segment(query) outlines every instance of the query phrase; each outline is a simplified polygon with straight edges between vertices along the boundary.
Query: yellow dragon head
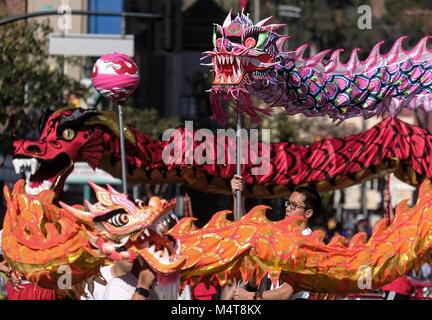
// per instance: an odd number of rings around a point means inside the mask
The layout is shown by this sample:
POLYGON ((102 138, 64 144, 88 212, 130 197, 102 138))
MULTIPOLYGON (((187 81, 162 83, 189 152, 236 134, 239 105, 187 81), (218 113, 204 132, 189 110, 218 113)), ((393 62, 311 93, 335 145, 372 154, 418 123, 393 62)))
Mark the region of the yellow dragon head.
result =
POLYGON ((91 246, 91 253, 97 256, 106 257, 111 260, 133 260, 140 256, 158 273, 167 274, 178 272, 185 259, 179 258, 179 247, 173 239, 162 234, 162 230, 178 219, 173 211, 176 205, 175 199, 168 201, 155 196, 151 197, 146 205, 140 200, 132 201, 124 194, 118 192, 109 185, 106 189, 89 182, 95 192, 98 201, 95 205, 86 201, 87 211, 82 210, 79 206, 70 206, 60 201, 61 207, 78 221, 86 232, 91 246))

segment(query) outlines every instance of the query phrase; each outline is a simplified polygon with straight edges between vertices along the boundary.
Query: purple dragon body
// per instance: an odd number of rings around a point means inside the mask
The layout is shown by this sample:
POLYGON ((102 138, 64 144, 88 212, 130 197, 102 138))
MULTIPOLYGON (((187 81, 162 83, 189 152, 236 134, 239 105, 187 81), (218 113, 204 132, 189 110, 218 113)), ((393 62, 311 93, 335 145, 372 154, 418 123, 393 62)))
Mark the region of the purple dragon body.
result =
POLYGON ((221 106, 221 98, 233 98, 238 101, 238 106, 254 120, 259 120, 259 112, 268 112, 271 107, 284 107, 289 115, 301 113, 309 117, 327 115, 336 121, 362 115, 366 118, 388 111, 394 117, 402 107, 413 109, 423 108, 426 112, 432 110, 432 51, 426 46, 430 36, 423 37, 411 51, 404 50, 402 46, 405 35, 397 40, 387 55, 380 54, 381 41, 376 44, 365 61, 360 61, 357 55, 358 49, 353 50, 349 61, 345 64, 340 62, 340 54, 343 49, 322 51, 310 58, 304 58, 303 54, 309 45, 303 45, 294 51, 283 51, 284 43, 289 38, 278 34, 274 31, 284 25, 278 24, 268 24, 270 18, 265 19, 254 25, 247 14, 241 13, 232 21, 230 12, 223 25, 215 25, 213 38, 214 50, 205 53, 213 59, 211 65, 214 69, 214 80, 210 90, 215 119, 223 122, 225 114, 221 106), (259 107, 252 97, 257 97, 265 103, 265 107, 259 107), (324 59, 330 54, 329 60, 324 64, 324 59))

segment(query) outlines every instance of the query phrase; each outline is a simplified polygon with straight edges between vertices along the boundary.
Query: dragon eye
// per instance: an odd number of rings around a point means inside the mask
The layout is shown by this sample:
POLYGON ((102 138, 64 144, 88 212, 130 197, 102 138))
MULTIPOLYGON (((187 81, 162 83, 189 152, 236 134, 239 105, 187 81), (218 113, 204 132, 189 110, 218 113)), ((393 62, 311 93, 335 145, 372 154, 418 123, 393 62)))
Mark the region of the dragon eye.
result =
POLYGON ((255 47, 256 41, 253 37, 248 37, 245 41, 244 43, 246 47, 251 48, 255 47))
POLYGON ((113 216, 107 220, 109 223, 116 227, 121 227, 125 225, 129 222, 129 218, 127 213, 120 213, 113 216))
POLYGON ((260 47, 267 41, 269 37, 269 33, 260 33, 258 39, 257 44, 256 42, 256 47, 260 47))
POLYGON ((75 131, 72 129, 68 128, 64 130, 62 134, 64 139, 68 141, 72 140, 75 136, 75 131))
POLYGON ((269 33, 259 32, 250 31, 246 33, 246 37, 244 41, 244 45, 249 48, 258 48, 263 46, 267 41, 269 37, 269 33))

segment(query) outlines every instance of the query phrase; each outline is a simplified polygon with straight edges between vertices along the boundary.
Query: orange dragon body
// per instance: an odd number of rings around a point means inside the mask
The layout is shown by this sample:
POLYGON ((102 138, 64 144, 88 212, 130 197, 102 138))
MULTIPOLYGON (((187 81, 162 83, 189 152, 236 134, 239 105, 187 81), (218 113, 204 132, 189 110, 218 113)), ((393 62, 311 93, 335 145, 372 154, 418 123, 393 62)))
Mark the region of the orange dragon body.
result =
MULTIPOLYGON (((44 287, 57 289, 59 281, 64 274, 65 266, 70 267, 72 285, 79 284, 90 277, 98 274, 101 266, 110 263, 110 260, 129 259, 135 259, 137 254, 117 251, 124 245, 133 247, 133 241, 142 236, 147 235, 159 243, 168 243, 168 238, 159 236, 157 240, 160 225, 170 220, 169 214, 176 202, 168 202, 157 197, 151 197, 147 206, 140 201, 136 205, 125 196, 116 192, 110 188, 110 193, 97 193, 104 204, 110 204, 110 209, 105 212, 99 211, 99 217, 91 216, 91 220, 84 216, 75 217, 62 208, 55 205, 53 199, 57 196, 53 190, 45 190, 34 196, 28 195, 24 190, 25 180, 19 180, 15 185, 11 193, 8 187, 3 188, 7 204, 7 211, 3 225, 2 240, 2 249, 7 261, 14 271, 23 276, 28 280, 44 287), (96 239, 85 227, 89 224, 101 230, 96 239), (100 246, 100 250, 94 250, 92 244, 100 246), (135 209, 129 214, 124 213, 130 208, 135 209), (122 232, 116 233, 116 228, 122 232)), ((156 269, 156 260, 149 256, 144 257, 156 269)), ((177 270, 180 262, 178 262, 169 269, 163 271, 177 270)), ((98 210, 101 204, 93 206, 87 203, 92 210, 98 210)), ((81 206, 68 207, 76 213, 81 206)))
POLYGON ((278 279, 288 282, 296 288, 325 293, 348 293, 361 292, 368 289, 377 289, 414 269, 419 269, 421 261, 430 261, 430 250, 432 246, 432 183, 427 181, 421 185, 417 204, 410 209, 405 200, 396 207, 396 217, 389 226, 387 218, 380 220, 375 226, 373 233, 368 240, 366 233, 356 233, 350 241, 340 235, 334 236, 327 245, 323 240, 325 235, 323 231, 315 231, 309 236, 302 236, 300 226, 304 219, 300 217, 289 217, 277 222, 266 220, 265 212, 269 207, 257 206, 238 221, 230 221, 225 217, 230 211, 223 211, 214 215, 207 225, 200 229, 193 227, 193 218, 185 218, 168 233, 182 243, 181 256, 187 260, 182 267, 182 275, 185 280, 194 280, 203 275, 215 274, 221 283, 232 277, 247 281, 253 273, 258 283, 267 273, 274 282, 278 279))
POLYGON ((48 190, 42 192, 37 196, 31 196, 24 192, 25 180, 20 180, 15 184, 12 193, 6 185, 4 192, 7 208, 3 226, 2 239, 2 247, 5 258, 14 271, 22 275, 28 280, 48 288, 58 288, 57 284, 63 273, 58 270, 62 266, 69 266, 71 270, 73 283, 77 284, 98 272, 100 266, 104 264, 105 260, 94 256, 87 251, 88 243, 88 236, 74 220, 63 215, 63 210, 53 204, 54 191, 48 190))
POLYGON ((16 270, 23 274, 30 280, 44 286, 53 287, 58 279, 58 266, 68 264, 74 272, 74 283, 78 283, 98 271, 99 266, 110 260, 143 258, 159 275, 178 280, 178 272, 184 282, 193 282, 203 276, 216 276, 222 285, 231 277, 246 281, 253 273, 257 282, 268 273, 273 280, 287 281, 297 288, 329 293, 351 293, 380 287, 419 266, 421 261, 429 261, 432 242, 432 185, 428 180, 421 185, 418 203, 410 209, 405 201, 397 206, 395 220, 388 226, 386 220, 380 220, 368 242, 364 233, 357 233, 349 243, 342 236, 336 236, 327 244, 323 243, 324 233, 316 230, 309 236, 302 236, 300 228, 301 218, 292 217, 276 222, 268 221, 265 216, 267 206, 257 206, 238 221, 227 220, 228 211, 217 212, 202 229, 194 227, 192 218, 184 218, 167 233, 163 234, 158 226, 165 224, 174 203, 154 199, 147 205, 129 200, 126 196, 110 188, 106 189, 92 184, 99 202, 95 204, 86 203, 88 211, 81 206, 69 206, 61 203, 62 208, 49 204, 53 191, 45 191, 31 199, 20 192, 24 185, 22 181, 15 186, 13 196, 4 188, 9 210, 3 233, 3 249, 8 260, 16 270))

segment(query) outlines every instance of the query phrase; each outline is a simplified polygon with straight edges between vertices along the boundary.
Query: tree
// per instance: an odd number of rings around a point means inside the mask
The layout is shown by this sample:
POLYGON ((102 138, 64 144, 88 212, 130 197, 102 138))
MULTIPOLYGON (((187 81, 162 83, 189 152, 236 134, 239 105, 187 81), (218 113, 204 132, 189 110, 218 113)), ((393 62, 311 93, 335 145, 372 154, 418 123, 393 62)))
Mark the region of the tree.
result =
POLYGON ((127 124, 136 129, 144 134, 148 135, 155 139, 159 139, 161 135, 165 130, 178 127, 181 124, 179 119, 174 117, 167 118, 167 117, 161 118, 158 113, 158 110, 154 108, 148 109, 142 109, 133 107, 129 105, 124 108, 125 116, 125 120, 127 124))
MULTIPOLYGON (((48 36, 52 30, 47 22, 39 23, 35 21, 29 21, 0 26, 0 143, 3 154, 8 153, 13 135, 22 136, 31 133, 33 129, 37 127, 37 122, 39 115, 38 110, 48 107, 62 107, 65 103, 65 94, 84 90, 78 82, 63 75, 61 66, 66 59, 58 57, 53 57, 48 54, 48 36)), ((73 61, 71 58, 66 61, 73 61)))

